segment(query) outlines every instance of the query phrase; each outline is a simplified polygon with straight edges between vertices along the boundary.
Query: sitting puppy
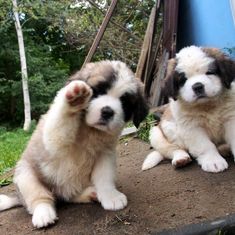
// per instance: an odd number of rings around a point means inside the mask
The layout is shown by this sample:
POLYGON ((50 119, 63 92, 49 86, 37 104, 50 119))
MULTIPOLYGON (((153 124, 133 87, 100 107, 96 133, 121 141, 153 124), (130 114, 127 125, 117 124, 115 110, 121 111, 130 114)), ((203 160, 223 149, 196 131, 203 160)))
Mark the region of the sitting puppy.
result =
POLYGON ((169 61, 168 66, 164 89, 170 99, 170 103, 163 115, 159 125, 152 128, 150 134, 150 140, 151 144, 156 150, 148 155, 142 166, 142 170, 149 169, 156 165, 165 158, 172 160, 172 164, 177 167, 183 166, 191 161, 190 155, 195 158, 203 170, 209 172, 221 172, 228 168, 227 162, 220 154, 217 147, 225 143, 229 146, 235 157, 235 87, 233 82, 235 75, 235 61, 229 58, 217 49, 207 48, 201 48, 194 46, 183 48, 176 56, 176 58, 169 61))
POLYGON ((124 63, 117 61, 102 61, 95 63, 90 63, 70 78, 67 85, 59 91, 47 113, 42 117, 37 126, 28 145, 16 167, 14 177, 14 182, 18 189, 20 198, 0 195, 0 210, 4 210, 20 204, 25 205, 32 218, 33 225, 38 228, 44 227, 54 223, 57 219, 55 208, 55 199, 59 198, 68 202, 81 203, 89 202, 93 199, 97 199, 106 210, 118 210, 124 208, 127 204, 127 199, 125 195, 117 190, 115 186, 115 169, 116 147, 121 132, 126 122, 132 119, 137 128, 148 112, 148 108, 144 99, 141 85, 129 68, 124 63))

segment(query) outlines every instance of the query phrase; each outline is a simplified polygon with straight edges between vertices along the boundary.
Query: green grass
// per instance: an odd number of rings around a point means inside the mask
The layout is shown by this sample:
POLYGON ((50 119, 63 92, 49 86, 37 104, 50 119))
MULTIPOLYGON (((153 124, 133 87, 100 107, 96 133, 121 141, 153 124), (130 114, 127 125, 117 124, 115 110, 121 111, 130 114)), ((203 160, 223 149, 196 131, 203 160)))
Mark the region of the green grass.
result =
POLYGON ((155 122, 155 120, 153 114, 149 114, 146 118, 144 122, 141 124, 137 133, 138 138, 139 138, 144 141, 149 142, 149 132, 151 128, 155 122))
MULTIPOLYGON (((27 133, 25 132, 21 129, 16 129, 11 131, 7 131, 5 127, 0 127, 0 176, 8 171, 14 167, 25 147, 30 137, 32 132, 27 133)), ((2 185, 7 184, 9 180, 7 179, 3 179, 1 180, 0 181, 0 185, 2 185)))
MULTIPOLYGON (((137 137, 146 142, 149 142, 149 132, 151 128, 154 124, 157 121, 154 118, 153 114, 149 114, 146 118, 141 124, 139 128, 138 127, 137 137)), ((133 122, 128 122, 125 127, 129 127, 134 126, 133 122)), ((128 138, 127 136, 126 138, 128 138)))

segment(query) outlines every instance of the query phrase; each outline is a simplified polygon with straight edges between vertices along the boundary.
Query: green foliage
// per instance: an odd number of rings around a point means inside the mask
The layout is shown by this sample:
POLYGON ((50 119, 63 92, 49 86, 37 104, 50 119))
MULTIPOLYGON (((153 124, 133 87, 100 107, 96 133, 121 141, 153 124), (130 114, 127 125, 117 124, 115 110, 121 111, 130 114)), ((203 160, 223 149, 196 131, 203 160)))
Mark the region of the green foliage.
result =
POLYGON ((7 177, 2 179, 0 179, 0 187, 6 186, 12 183, 13 181, 12 176, 7 177))
POLYGON ((149 114, 146 118, 144 122, 141 125, 139 129, 137 134, 138 138, 139 138, 144 141, 149 142, 149 132, 151 128, 155 122, 155 120, 153 114, 149 114))
MULTIPOLYGON (((146 118, 141 124, 137 132, 137 137, 146 142, 149 142, 149 132, 151 128, 156 122, 156 121, 153 114, 149 114, 146 118)), ((128 122, 125 127, 130 127, 134 126, 133 122, 128 122)))
MULTIPOLYGON (((46 111, 56 93, 64 84, 69 75, 81 67, 91 45, 109 6, 111 1, 107 0, 77 1, 59 0, 44 1, 38 0, 18 0, 18 10, 23 31, 29 79, 29 89, 32 111, 32 116, 35 120, 46 111)), ((110 22, 99 47, 92 60, 110 59, 126 61, 134 70, 137 64, 141 46, 151 9, 155 2, 154 0, 129 0, 131 1, 120 0, 112 17, 112 22, 110 22)), ((1 9, 0 16, 0 113, 0 124, 5 124, 9 126, 18 126, 22 124, 24 117, 24 112, 18 44, 12 11, 12 5, 11 1, 0 0, 0 5, 1 9)))
MULTIPOLYGON (((7 131, 5 127, 0 127, 0 175, 1 175, 14 167, 16 163, 24 149, 28 140, 29 140, 32 131, 28 133, 25 132, 21 129, 17 129, 13 131, 7 131)), ((5 181, 1 183, 6 183, 5 181)))

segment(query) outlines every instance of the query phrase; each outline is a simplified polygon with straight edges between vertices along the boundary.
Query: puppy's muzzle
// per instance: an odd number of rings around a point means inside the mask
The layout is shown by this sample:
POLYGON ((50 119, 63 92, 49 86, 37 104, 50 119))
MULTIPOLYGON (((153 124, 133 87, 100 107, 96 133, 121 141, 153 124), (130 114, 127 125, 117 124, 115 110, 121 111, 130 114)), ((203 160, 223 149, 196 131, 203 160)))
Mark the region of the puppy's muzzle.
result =
POLYGON ((206 96, 204 86, 202 83, 199 82, 195 83, 192 87, 192 88, 194 92, 197 96, 198 98, 202 98, 206 96))
POLYGON ((102 120, 107 121, 111 120, 113 118, 114 114, 113 108, 112 110, 109 106, 106 106, 102 108, 101 111, 101 116, 102 120))

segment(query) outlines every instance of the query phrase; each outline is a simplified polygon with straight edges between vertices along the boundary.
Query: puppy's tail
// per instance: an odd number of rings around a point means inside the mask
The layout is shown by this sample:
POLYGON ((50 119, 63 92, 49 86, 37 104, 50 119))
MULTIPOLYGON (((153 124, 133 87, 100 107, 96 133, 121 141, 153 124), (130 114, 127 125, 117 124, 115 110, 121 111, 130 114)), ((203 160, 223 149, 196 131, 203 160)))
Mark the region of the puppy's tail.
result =
POLYGON ((152 152, 148 155, 147 156, 142 165, 142 169, 143 171, 148 169, 152 168, 160 163, 164 158, 159 152, 155 151, 152 152))
POLYGON ((6 210, 11 208, 13 207, 20 206, 21 204, 19 198, 16 196, 9 196, 1 194, 0 195, 0 211, 6 210))

